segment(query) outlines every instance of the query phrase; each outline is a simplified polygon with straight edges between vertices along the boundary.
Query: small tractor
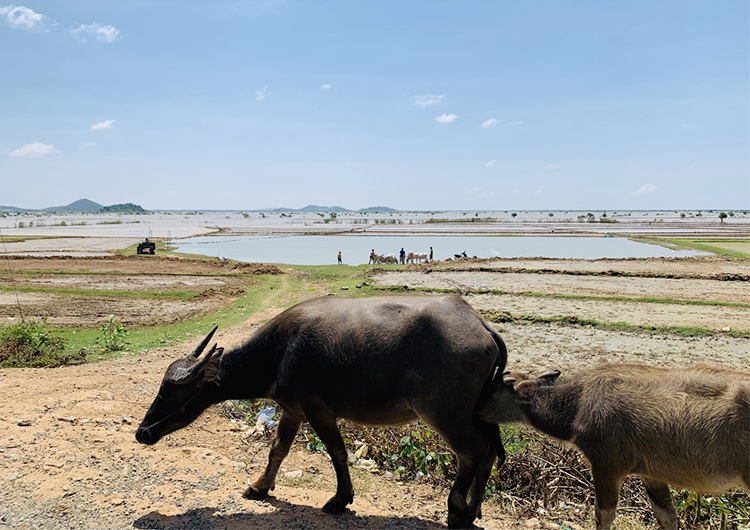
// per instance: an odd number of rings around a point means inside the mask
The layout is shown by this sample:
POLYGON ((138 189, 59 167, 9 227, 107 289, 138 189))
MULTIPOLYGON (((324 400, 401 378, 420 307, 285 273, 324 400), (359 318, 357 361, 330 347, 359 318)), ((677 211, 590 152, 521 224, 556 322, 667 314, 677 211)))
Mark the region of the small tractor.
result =
POLYGON ((139 243, 137 247, 137 254, 149 254, 154 255, 156 250, 156 246, 155 242, 150 241, 148 237, 143 242, 139 243))

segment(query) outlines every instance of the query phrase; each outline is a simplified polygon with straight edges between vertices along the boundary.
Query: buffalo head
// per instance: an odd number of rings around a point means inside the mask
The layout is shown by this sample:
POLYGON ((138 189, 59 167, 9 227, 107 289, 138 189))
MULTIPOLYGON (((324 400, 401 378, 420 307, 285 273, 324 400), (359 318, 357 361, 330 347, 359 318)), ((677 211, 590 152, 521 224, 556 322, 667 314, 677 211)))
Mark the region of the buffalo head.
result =
POLYGON ((217 328, 215 327, 189 355, 172 363, 167 369, 158 393, 135 434, 137 442, 148 444, 154 444, 162 437, 189 424, 199 416, 207 407, 216 402, 219 388, 218 368, 223 350, 216 345, 204 352, 217 328))

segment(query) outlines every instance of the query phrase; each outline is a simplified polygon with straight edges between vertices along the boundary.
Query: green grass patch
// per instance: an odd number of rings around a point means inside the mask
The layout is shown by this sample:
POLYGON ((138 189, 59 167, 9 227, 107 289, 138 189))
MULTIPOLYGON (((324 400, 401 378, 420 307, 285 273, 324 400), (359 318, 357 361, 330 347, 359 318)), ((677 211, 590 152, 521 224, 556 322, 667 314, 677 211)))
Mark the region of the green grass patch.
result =
MULTIPOLYGON (((209 256, 196 254, 181 254, 173 252, 175 247, 171 247, 168 242, 156 240, 156 241, 150 240, 156 244, 156 253, 163 256, 166 255, 172 255, 185 258, 208 260, 212 260, 217 258, 209 256)), ((117 249, 116 254, 125 256, 138 255, 137 250, 138 244, 134 244, 118 250, 117 249)), ((143 254, 144 259, 154 256, 147 254, 143 254)))
POLYGON ((372 286, 369 277, 369 272, 373 266, 365 265, 352 266, 346 265, 302 266, 297 265, 290 267, 300 279, 304 280, 307 285, 314 285, 316 290, 322 294, 335 294, 340 296, 357 297, 364 297, 373 295, 379 288, 372 286))
POLYGON ((198 296, 198 293, 186 291, 136 291, 114 290, 92 289, 75 289, 59 288, 37 287, 22 287, 0 286, 0 291, 5 292, 40 293, 61 296, 70 296, 86 298, 114 298, 137 299, 167 299, 190 300, 198 296))
MULTIPOLYGON (((705 306, 735 307, 742 308, 750 308, 750 303, 717 301, 715 300, 693 300, 653 297, 602 296, 592 295, 582 295, 555 293, 550 293, 524 292, 517 295, 522 296, 561 299, 624 302, 647 303, 667 304, 674 305, 705 306)), ((475 294, 514 294, 501 291, 491 290, 485 291, 471 291, 475 294)))
POLYGON ((730 336, 738 338, 750 338, 750 331, 735 330, 725 331, 719 331, 696 326, 657 326, 632 324, 624 322, 606 322, 567 315, 558 315, 547 317, 532 315, 512 315, 506 312, 480 311, 483 317, 489 321, 499 323, 512 322, 527 323, 560 324, 591 327, 608 331, 668 335, 687 337, 730 336))
POLYGON ((743 244, 749 244, 750 241, 743 239, 694 239, 672 238, 640 238, 632 238, 640 242, 653 243, 678 249, 687 249, 711 253, 720 256, 744 259, 750 259, 750 253, 736 250, 727 247, 722 245, 743 244))
POLYGON ((0 243, 10 243, 27 241, 32 240, 53 239, 57 239, 68 238, 64 236, 53 236, 15 235, 5 235, 0 238, 0 243))
MULTIPOLYGON (((105 270, 101 271, 86 271, 66 270, 44 269, 29 269, 25 270, 13 271, 13 275, 59 275, 82 276, 131 276, 136 277, 140 276, 147 277, 153 276, 176 277, 237 277, 241 278, 246 277, 253 277, 257 275, 251 273, 231 272, 165 272, 109 271, 105 270)), ((6 271, 0 270, 0 275, 9 273, 6 271)))

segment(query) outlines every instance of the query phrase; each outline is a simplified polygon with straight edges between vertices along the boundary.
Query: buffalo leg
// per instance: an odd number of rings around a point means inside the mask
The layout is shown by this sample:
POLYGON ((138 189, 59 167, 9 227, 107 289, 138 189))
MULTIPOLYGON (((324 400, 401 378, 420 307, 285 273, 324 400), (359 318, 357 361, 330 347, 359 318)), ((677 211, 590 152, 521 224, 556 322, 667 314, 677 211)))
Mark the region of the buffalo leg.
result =
MULTIPOLYGON (((422 417, 428 424, 432 425, 449 445, 456 455, 458 462, 457 475, 448 497, 448 528, 468 528, 479 511, 479 506, 481 502, 481 495, 475 495, 473 501, 475 505, 471 511, 467 503, 467 495, 478 473, 480 466, 485 458, 489 459, 490 445, 485 435, 472 423, 445 422, 445 418, 432 418, 422 417)), ((481 487, 483 495, 484 483, 481 487)))
POLYGON ((249 499, 257 499, 265 497, 269 490, 274 489, 276 476, 282 462, 287 455, 302 421, 283 409, 280 419, 278 427, 274 436, 265 471, 243 492, 243 496, 249 499))
POLYGON ((505 462, 505 453, 499 433, 497 425, 493 424, 480 424, 481 431, 487 431, 487 437, 490 441, 490 449, 480 463, 479 468, 470 488, 467 499, 469 510, 469 519, 468 523, 470 524, 476 519, 482 517, 481 506, 484 496, 486 485, 496 458, 498 458, 498 468, 505 462))
POLYGON ((668 484, 660 481, 640 477, 643 483, 648 495, 656 518, 664 530, 677 530, 677 517, 668 484))
POLYGON ((337 477, 337 492, 323 507, 324 512, 335 515, 344 512, 348 504, 353 503, 354 492, 348 466, 347 451, 336 422, 336 418, 331 415, 305 411, 307 419, 325 446, 332 461, 337 477))
POLYGON ((616 477, 609 473, 600 469, 592 463, 592 473, 594 481, 595 491, 595 517, 597 530, 609 530, 615 518, 620 488, 622 481, 622 477, 616 477))
POLYGON ((469 515, 468 524, 470 525, 476 519, 482 519, 481 504, 483 500, 486 486, 497 453, 494 448, 490 448, 489 452, 480 462, 476 475, 473 480, 467 496, 467 502, 469 515))

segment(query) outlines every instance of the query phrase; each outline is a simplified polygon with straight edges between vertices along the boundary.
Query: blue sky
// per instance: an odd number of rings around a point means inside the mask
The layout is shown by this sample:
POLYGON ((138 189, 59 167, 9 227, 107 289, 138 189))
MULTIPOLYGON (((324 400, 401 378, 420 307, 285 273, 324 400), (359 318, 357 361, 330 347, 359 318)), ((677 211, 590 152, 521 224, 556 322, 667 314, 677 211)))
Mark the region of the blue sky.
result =
POLYGON ((64 204, 85 197, 103 204, 135 202, 148 209, 247 209, 314 204, 360 208, 377 205, 416 210, 459 209, 750 209, 749 9, 747 1, 550 1, 506 2, 382 1, 376 2, 277 0, 196 1, 135 0, 124 2, 65 0, 5 4, 0 0, 0 204, 32 208, 64 204))

